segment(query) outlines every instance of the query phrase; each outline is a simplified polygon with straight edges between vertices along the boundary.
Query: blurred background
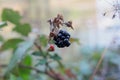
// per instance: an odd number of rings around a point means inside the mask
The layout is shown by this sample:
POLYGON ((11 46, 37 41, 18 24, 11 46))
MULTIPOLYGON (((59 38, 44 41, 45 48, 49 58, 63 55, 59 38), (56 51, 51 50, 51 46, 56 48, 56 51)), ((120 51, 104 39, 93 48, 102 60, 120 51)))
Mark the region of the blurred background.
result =
MULTIPOLYGON (((0 16, 1 14, 3 9, 6 8, 10 8, 19 12, 22 16, 22 22, 27 22, 31 24, 32 28, 31 37, 34 37, 35 33, 40 34, 44 34, 48 35, 49 33, 49 25, 47 22, 47 20, 54 17, 58 14, 62 14, 64 16, 65 20, 72 20, 73 24, 74 30, 73 30, 66 28, 62 28, 68 31, 71 35, 71 37, 80 39, 79 40, 80 44, 75 43, 71 44, 71 46, 67 48, 61 49, 56 48, 56 52, 58 52, 58 54, 62 56, 63 60, 61 61, 69 68, 73 68, 73 72, 77 75, 78 80, 86 80, 90 77, 94 70, 97 63, 105 49, 107 49, 107 51, 101 67, 98 71, 97 75, 95 76, 95 80, 118 80, 120 79, 118 75, 120 75, 120 65, 118 61, 119 60, 120 60, 119 50, 120 44, 120 38, 119 31, 120 27, 119 16, 118 14, 116 18, 112 19, 113 13, 112 11, 107 14, 107 16, 103 16, 103 14, 108 10, 110 10, 115 7, 112 5, 117 3, 113 0, 109 1, 109 0, 60 0, 0 0, 0 16), (103 71, 105 70, 106 72, 103 71)), ((0 31, 0 35, 2 35, 6 40, 13 37, 17 37, 19 35, 11 31, 11 29, 14 25, 10 24, 10 25, 4 28, 0 31)), ((4 52, 1 52, 5 54, 0 54, 0 64, 6 64, 8 63, 10 58, 11 58, 10 50, 4 52)), ((2 75, 2 69, 0 69, 0 75, 2 75)))

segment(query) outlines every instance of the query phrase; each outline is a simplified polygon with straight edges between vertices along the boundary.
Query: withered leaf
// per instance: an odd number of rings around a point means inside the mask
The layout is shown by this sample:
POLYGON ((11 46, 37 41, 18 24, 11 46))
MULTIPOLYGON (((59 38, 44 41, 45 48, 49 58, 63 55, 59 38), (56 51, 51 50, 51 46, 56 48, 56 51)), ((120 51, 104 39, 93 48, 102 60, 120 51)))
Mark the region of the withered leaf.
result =
POLYGON ((72 21, 69 21, 65 23, 66 26, 71 28, 74 29, 72 25, 72 21))

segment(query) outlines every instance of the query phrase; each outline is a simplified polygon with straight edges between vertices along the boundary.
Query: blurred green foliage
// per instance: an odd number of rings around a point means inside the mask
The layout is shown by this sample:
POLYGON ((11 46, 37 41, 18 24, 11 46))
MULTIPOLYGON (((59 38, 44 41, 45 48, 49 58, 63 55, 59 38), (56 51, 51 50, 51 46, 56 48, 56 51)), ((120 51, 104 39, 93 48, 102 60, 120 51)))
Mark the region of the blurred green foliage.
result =
MULTIPOLYGON (((22 16, 18 12, 11 9, 5 8, 2 13, 2 21, 4 21, 0 23, 0 28, 4 28, 7 24, 6 22, 8 22, 14 24, 14 28, 13 26, 12 31, 13 31, 21 35, 21 37, 15 38, 11 38, 6 40, 5 41, 1 35, 0 37, 0 41, 2 41, 2 45, 0 49, 1 53, 2 51, 11 50, 12 50, 12 56, 8 65, 6 69, 4 74, 5 76, 5 80, 32 80, 36 78, 32 77, 32 69, 37 68, 35 67, 44 65, 47 71, 47 67, 49 67, 51 69, 49 65, 49 60, 56 61, 62 69, 61 70, 64 68, 63 64, 61 63, 62 57, 61 57, 56 53, 52 52, 52 55, 48 50, 44 50, 48 47, 48 37, 45 35, 37 35, 37 38, 30 39, 29 36, 32 30, 32 28, 29 23, 24 22, 23 24, 21 21, 22 16), (33 57, 37 57, 38 58, 37 61, 34 61, 33 57), (34 49, 35 46, 38 49, 34 49), (35 65, 33 65, 33 62, 35 62, 35 65)), ((71 42, 75 42, 79 43, 79 40, 77 39, 71 38, 71 42)), ((41 70, 40 72, 42 72, 41 70)), ((44 73, 46 73, 45 71, 44 73)), ((52 72, 53 74, 53 71, 52 72)))
POLYGON ((5 50, 10 49, 10 48, 15 49, 20 42, 25 41, 23 39, 17 38, 12 39, 14 38, 10 39, 6 41, 2 44, 2 46, 0 50, 3 50, 1 51, 5 50))
POLYGON ((8 69, 7 67, 5 74, 11 73, 10 72, 17 64, 23 60, 26 55, 27 51, 33 46, 33 41, 24 41, 26 42, 22 42, 18 47, 19 48, 15 48, 17 49, 13 52, 13 55, 8 65, 8 69))
POLYGON ((16 25, 14 29, 13 27, 13 31, 15 31, 19 33, 24 36, 28 36, 28 35, 31 31, 31 26, 28 24, 18 24, 20 25, 16 25))
POLYGON ((19 24, 20 22, 21 17, 19 13, 20 12, 15 11, 11 9, 5 8, 2 13, 2 20, 4 21, 8 21, 14 24, 19 24))
MULTIPOLYGON (((74 62, 70 62, 71 64, 75 64, 75 67, 74 65, 70 65, 61 63, 62 57, 60 56, 55 52, 49 52, 45 49, 48 47, 48 37, 45 35, 37 35, 37 38, 33 39, 29 38, 29 34, 31 33, 32 29, 32 28, 29 23, 24 22, 23 24, 21 21, 22 16, 18 12, 7 8, 3 10, 2 14, 2 18, 3 22, 0 23, 0 28, 4 28, 6 25, 10 25, 5 22, 9 22, 13 24, 14 24, 14 28, 11 30, 23 36, 16 38, 11 38, 7 40, 4 39, 3 36, 0 35, 0 42, 2 42, 2 45, 0 49, 1 52, 4 51, 11 49, 12 51, 12 56, 7 68, 6 68, 5 72, 6 80, 36 80, 40 79, 43 80, 42 77, 42 76, 47 78, 44 79, 48 80, 52 79, 48 77, 42 73, 37 73, 37 72, 33 74, 33 70, 31 69, 22 68, 20 65, 20 64, 36 68, 43 69, 44 71, 44 69, 40 67, 44 66, 45 69, 45 67, 48 63, 50 64, 56 62, 57 62, 57 66, 52 66, 56 71, 61 73, 61 74, 66 76, 68 78, 65 80, 89 80, 90 77, 95 69, 96 66, 101 57, 101 53, 103 53, 106 48, 105 49, 103 48, 95 49, 91 47, 89 48, 85 46, 82 48, 80 48, 80 54, 79 61, 74 62), (66 71, 66 66, 71 69, 66 71), (35 45, 35 41, 36 43, 38 45, 35 45), (37 76, 38 74, 39 78, 35 76, 37 76), (37 46, 37 50, 36 48, 35 46, 37 46), (36 60, 37 57, 37 62, 36 60), (76 78, 74 77, 77 76, 76 78), (34 58, 35 56, 35 60, 34 58)), ((101 78, 105 78, 102 80, 119 80, 120 70, 120 66, 119 62, 120 58, 119 52, 117 53, 114 52, 109 49, 108 49, 99 68, 97 71, 96 75, 94 76, 94 80, 101 80, 101 78), (106 71, 105 72, 105 73, 102 72, 106 71)), ((79 39, 75 38, 71 38, 70 41, 71 43, 75 42, 78 44, 80 44, 79 39)))
MULTIPOLYGON (((31 69, 30 71, 30 69, 20 68, 19 69, 19 76, 22 77, 23 80, 30 80, 31 69)), ((23 64, 28 66, 32 66, 32 57, 30 55, 26 55, 25 58, 20 62, 23 64)))

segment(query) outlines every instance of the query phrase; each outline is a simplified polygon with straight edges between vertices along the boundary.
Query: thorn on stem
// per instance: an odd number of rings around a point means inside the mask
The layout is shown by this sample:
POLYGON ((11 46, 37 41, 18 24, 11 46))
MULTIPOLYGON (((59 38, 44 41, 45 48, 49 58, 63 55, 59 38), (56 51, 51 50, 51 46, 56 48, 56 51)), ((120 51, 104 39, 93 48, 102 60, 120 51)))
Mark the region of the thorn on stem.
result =
POLYGON ((104 15, 102 16, 106 16, 106 12, 102 14, 104 15))
POLYGON ((116 16, 115 13, 112 17, 113 20, 116 16))

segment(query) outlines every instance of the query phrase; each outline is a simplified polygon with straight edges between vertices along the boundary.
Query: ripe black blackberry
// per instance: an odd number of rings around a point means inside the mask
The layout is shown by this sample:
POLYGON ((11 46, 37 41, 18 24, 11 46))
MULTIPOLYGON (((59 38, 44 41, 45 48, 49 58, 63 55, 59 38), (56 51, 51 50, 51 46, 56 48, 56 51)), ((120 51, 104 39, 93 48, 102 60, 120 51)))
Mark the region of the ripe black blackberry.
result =
POLYGON ((54 41, 58 48, 59 47, 60 48, 69 47, 71 43, 70 44, 69 38, 70 40, 70 35, 67 31, 61 30, 60 30, 58 34, 57 33, 57 37, 56 35, 53 40, 54 40, 54 41))

